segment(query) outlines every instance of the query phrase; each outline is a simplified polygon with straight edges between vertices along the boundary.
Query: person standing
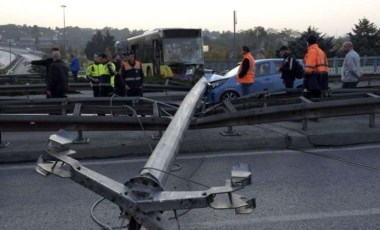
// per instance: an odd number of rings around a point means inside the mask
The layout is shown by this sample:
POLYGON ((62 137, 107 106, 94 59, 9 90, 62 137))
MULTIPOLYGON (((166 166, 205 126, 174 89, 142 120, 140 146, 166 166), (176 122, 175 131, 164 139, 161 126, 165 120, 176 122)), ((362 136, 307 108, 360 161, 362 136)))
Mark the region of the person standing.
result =
POLYGON ((70 70, 72 74, 73 78, 73 79, 76 83, 78 79, 78 73, 80 69, 80 65, 79 60, 74 54, 69 55, 71 56, 70 66, 70 70))
POLYGON ((353 49, 353 45, 352 42, 347 41, 342 45, 342 50, 347 53, 343 62, 341 73, 341 78, 342 84, 341 88, 356 88, 359 81, 362 75, 360 64, 360 57, 357 52, 353 49))
POLYGON ((52 60, 53 60, 49 67, 47 81, 47 93, 46 93, 48 98, 60 98, 65 97, 68 92, 68 77, 69 69, 67 65, 61 59, 61 55, 59 51, 53 51, 52 54, 52 60))
POLYGON ((99 96, 102 97, 107 97, 112 95, 113 93, 113 85, 115 73, 115 65, 111 62, 109 60, 107 54, 103 53, 99 55, 99 62, 103 65, 100 65, 100 69, 99 74, 100 72, 99 83, 99 96))
MULTIPOLYGON (((45 81, 47 82, 47 78, 49 70, 49 68, 53 61, 53 58, 51 57, 47 57, 49 58, 38 60, 28 61, 24 62, 24 65, 32 65, 41 66, 45 67, 46 73, 45 77, 45 81)), ((51 50, 52 53, 51 54, 56 51, 60 51, 58 47, 53 47, 51 50)))
POLYGON ((249 90, 251 86, 255 80, 255 60, 253 56, 250 52, 250 49, 246 46, 244 46, 240 49, 242 49, 242 53, 243 59, 239 67, 238 72, 237 82, 241 85, 242 96, 248 95, 249 94, 249 90))
POLYGON ((325 53, 317 44, 317 37, 311 34, 307 39, 308 48, 304 58, 305 65, 304 86, 307 91, 305 96, 310 98, 311 97, 315 97, 319 98, 323 96, 322 93, 323 91, 328 90, 328 63, 327 58, 325 53))
POLYGON ((94 62, 90 65, 87 68, 86 74, 86 78, 90 80, 90 82, 93 92, 93 96, 95 97, 99 97, 99 87, 100 69, 102 68, 102 64, 99 63, 99 58, 98 54, 95 53, 94 56, 94 62))
POLYGON ((115 54, 114 56, 113 54, 113 64, 115 65, 115 69, 116 73, 114 80, 114 93, 119 96, 125 96, 125 83, 120 74, 120 70, 122 65, 122 62, 120 57, 119 54, 115 54))
POLYGON ((283 58, 283 60, 282 67, 279 69, 282 74, 282 76, 281 77, 285 86, 285 88, 293 88, 295 79, 296 78, 295 73, 296 63, 294 62, 297 62, 296 58, 294 57, 286 46, 282 46, 280 49, 280 54, 283 58))
POLYGON ((143 80, 144 76, 141 63, 135 59, 135 54, 133 50, 130 50, 125 53, 126 57, 126 61, 123 64, 120 71, 121 76, 125 83, 126 93, 127 96, 138 96, 142 97, 143 95, 143 80))

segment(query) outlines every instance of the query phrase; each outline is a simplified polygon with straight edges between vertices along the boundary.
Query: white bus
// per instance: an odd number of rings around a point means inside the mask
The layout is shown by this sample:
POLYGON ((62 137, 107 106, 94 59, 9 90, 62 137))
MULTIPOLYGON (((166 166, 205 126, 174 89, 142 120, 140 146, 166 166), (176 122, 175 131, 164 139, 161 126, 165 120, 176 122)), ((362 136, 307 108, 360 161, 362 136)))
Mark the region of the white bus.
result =
POLYGON ((172 29, 157 29, 143 33, 144 34, 133 37, 127 39, 128 48, 134 51, 138 60, 142 62, 145 76, 150 76, 171 77, 189 80, 193 80, 195 73, 202 73, 204 62, 202 29, 194 29, 174 28, 172 29))

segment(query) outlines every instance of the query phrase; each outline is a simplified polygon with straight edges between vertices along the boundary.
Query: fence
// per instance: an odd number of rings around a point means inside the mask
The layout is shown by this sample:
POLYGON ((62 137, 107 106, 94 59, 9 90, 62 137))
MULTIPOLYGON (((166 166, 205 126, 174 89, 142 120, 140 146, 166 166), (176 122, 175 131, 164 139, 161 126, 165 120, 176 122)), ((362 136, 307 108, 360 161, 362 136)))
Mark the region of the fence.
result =
MULTIPOLYGON (((380 72, 379 63, 380 65, 380 56, 369 57, 363 56, 365 57, 361 57, 361 69, 363 74, 379 74, 380 72)), ((219 73, 223 73, 237 66, 237 62, 236 61, 228 60, 223 60, 219 61, 205 61, 205 68, 209 69, 213 69, 215 71, 219 73)), ((329 65, 329 74, 332 75, 340 75, 343 62, 344 58, 340 58, 334 57, 335 58, 330 58, 328 59, 329 65)))

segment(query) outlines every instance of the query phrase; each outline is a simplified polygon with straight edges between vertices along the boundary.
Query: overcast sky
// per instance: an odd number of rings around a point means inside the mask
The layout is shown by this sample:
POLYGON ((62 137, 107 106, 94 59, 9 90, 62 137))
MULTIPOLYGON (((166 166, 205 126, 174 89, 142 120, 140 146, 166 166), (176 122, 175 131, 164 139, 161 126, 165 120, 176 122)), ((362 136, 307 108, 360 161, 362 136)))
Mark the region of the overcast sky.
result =
POLYGON ((120 0, 109 1, 89 0, 3 0, 0 9, 0 24, 36 25, 47 27, 63 27, 63 9, 60 5, 65 5, 66 26, 74 26, 98 29, 106 27, 137 29, 150 29, 168 27, 199 28, 214 31, 233 31, 233 11, 237 12, 236 31, 251 29, 257 26, 278 29, 288 28, 303 31, 310 25, 322 32, 332 36, 340 36, 352 31, 353 26, 361 19, 365 17, 380 27, 380 0, 346 0, 342 1, 334 0, 319 0, 315 1, 295 0, 225 0, 221 1, 213 0, 142 0, 138 1, 120 0))

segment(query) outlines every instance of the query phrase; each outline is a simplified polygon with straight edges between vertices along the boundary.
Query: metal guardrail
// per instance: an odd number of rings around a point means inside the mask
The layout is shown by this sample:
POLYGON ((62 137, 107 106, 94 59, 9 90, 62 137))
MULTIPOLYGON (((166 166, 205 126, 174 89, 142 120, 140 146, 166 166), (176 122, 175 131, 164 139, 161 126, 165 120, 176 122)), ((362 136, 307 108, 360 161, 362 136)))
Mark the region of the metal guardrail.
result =
MULTIPOLYGON (((314 102, 301 97, 299 104, 282 105, 260 108, 249 109, 232 112, 224 113, 202 117, 196 119, 194 126, 200 129, 220 127, 231 126, 252 125, 256 124, 277 122, 293 120, 307 120, 313 118, 336 117, 369 114, 377 114, 380 110, 380 97, 368 97, 368 98, 350 99, 331 101, 322 101, 314 102)), ((374 126, 374 122, 370 122, 369 126, 374 126)), ((307 129, 307 127, 303 127, 303 129, 307 129)))
MULTIPOLYGON (((364 89, 354 90, 341 89, 342 96, 333 96, 339 99, 329 98, 312 101, 299 97, 272 99, 257 99, 251 98, 243 99, 238 103, 227 103, 218 104, 206 109, 199 109, 190 126, 191 129, 201 129, 219 127, 247 125, 276 122, 290 120, 305 120, 312 118, 356 115, 365 114, 374 114, 378 112, 380 107, 379 89, 364 89)), ((125 111, 118 116, 96 116, 36 115, 0 115, 0 131, 40 131, 55 130, 62 128, 73 130, 93 131, 100 130, 140 130, 140 121, 146 130, 161 130, 167 127, 170 118, 165 117, 169 114, 174 114, 175 109, 168 108, 173 110, 169 113, 167 111, 159 113, 160 108, 154 104, 148 105, 149 110, 143 110, 136 106, 136 109, 146 116, 138 121, 124 113, 129 110, 122 106, 118 107, 100 106, 89 109, 93 114, 106 112, 111 113, 113 111, 125 111)), ((7 106, 13 106, 9 104, 0 106, 6 111, 7 106)), ((370 122, 370 126, 374 126, 374 120, 370 122)), ((307 124, 303 124, 303 129, 307 129, 307 124)), ((53 111, 60 113, 58 109, 53 111)), ((86 106, 82 106, 84 111, 86 106)))
MULTIPOLYGON (((370 56, 372 57, 363 56, 360 61, 361 65, 361 69, 364 74, 380 74, 380 56, 370 56)), ((211 69, 212 69, 218 72, 225 72, 235 67, 236 67, 237 63, 236 61, 226 60, 223 60, 219 61, 205 61, 205 67, 211 69)), ((336 75, 340 75, 343 62, 344 58, 333 57, 329 57, 328 59, 329 65, 329 75, 332 76, 336 75)))
POLYGON ((23 59, 24 58, 20 55, 16 55, 16 59, 11 62, 9 66, 4 69, 7 70, 7 74, 9 75, 13 73, 14 70, 19 64, 23 59))
MULTIPOLYGON (((36 93, 41 93, 46 92, 46 84, 27 84, 25 85, 0 85, 0 93, 23 93, 27 94, 36 93)), ((167 90, 174 91, 188 91, 192 88, 190 86, 172 85, 150 84, 144 84, 144 86, 143 90, 146 91, 169 91, 167 90)), ((90 84, 88 83, 69 83, 69 89, 72 90, 91 90, 90 84)))
POLYGON ((7 114, 57 114, 66 115, 74 112, 75 105, 80 104, 81 106, 81 114, 114 114, 123 115, 131 113, 126 109, 125 105, 132 106, 141 115, 149 115, 153 114, 154 106, 165 106, 165 112, 168 114, 172 114, 177 108, 178 103, 183 100, 184 95, 161 95, 148 98, 140 97, 113 97, 81 98, 63 98, 41 99, 31 99, 7 100, 1 101, 0 108, 0 113, 7 114))
POLYGON ((43 76, 41 74, 37 73, 29 73, 27 74, 0 74, 0 82, 14 82, 18 80, 44 80, 43 76))
MULTIPOLYGON (((32 84, 18 85, 6 84, 4 85, 0 85, 0 93, 4 94, 9 93, 22 93, 27 95, 39 93, 40 94, 46 92, 46 84, 32 84)), ((143 88, 145 92, 166 91, 188 91, 192 88, 189 86, 182 85, 176 84, 177 85, 159 84, 144 84, 144 88, 143 88)), ((90 83, 69 83, 69 89, 72 91, 91 90, 90 83)), ((369 73, 363 75, 362 81, 367 81, 370 87, 374 81, 380 80, 380 73, 369 73)), ((340 82, 340 76, 336 75, 331 75, 333 76, 329 76, 329 82, 340 82)))

